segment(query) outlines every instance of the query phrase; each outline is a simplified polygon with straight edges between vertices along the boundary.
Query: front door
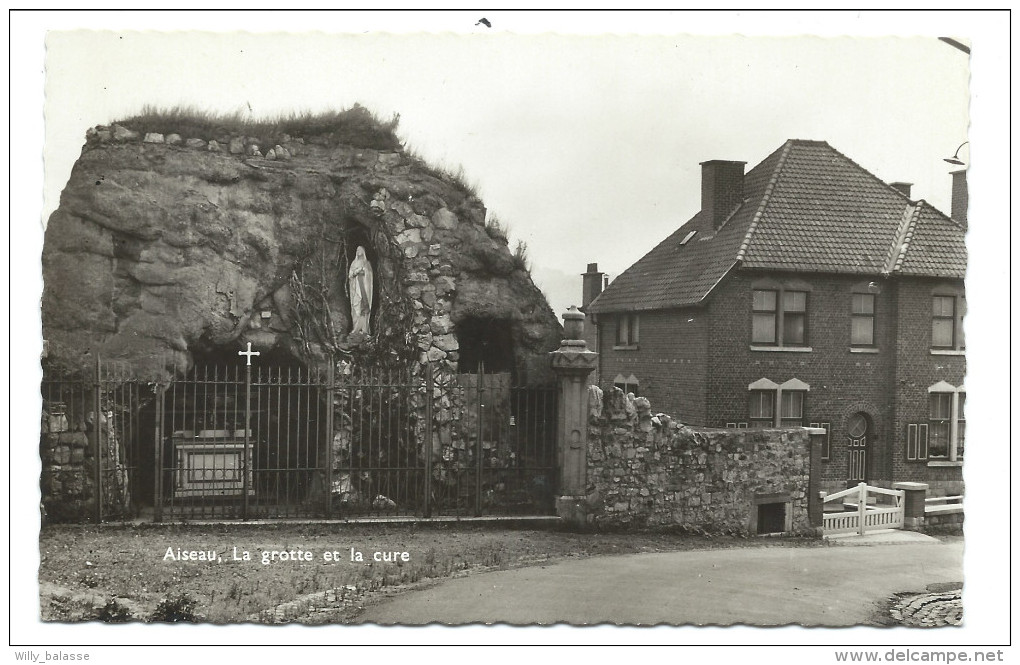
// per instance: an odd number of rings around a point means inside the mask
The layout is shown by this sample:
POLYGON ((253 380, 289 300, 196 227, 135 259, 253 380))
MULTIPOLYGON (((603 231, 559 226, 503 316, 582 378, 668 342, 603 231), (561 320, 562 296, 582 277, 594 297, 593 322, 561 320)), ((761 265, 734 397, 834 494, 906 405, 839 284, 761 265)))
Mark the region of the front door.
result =
POLYGON ((852 486, 862 482, 867 482, 868 458, 868 440, 869 420, 866 414, 859 412, 851 415, 847 422, 848 450, 848 486, 852 486))

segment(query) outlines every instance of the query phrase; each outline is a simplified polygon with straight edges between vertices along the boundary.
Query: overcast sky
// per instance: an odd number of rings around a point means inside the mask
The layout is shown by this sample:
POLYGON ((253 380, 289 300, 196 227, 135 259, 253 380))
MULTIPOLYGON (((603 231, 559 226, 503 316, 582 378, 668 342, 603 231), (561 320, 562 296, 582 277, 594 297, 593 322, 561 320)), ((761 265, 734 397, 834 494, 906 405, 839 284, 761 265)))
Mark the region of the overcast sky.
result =
MULTIPOLYGON (((1001 518, 1008 491, 1008 432, 991 428, 1011 409, 1003 355, 1011 342, 1004 298, 1010 279, 1009 186, 1009 16, 1000 14, 878 13, 488 13, 489 29, 474 11, 426 14, 107 13, 15 14, 12 19, 12 184, 11 313, 16 352, 10 355, 12 381, 38 380, 41 231, 91 126, 133 114, 144 105, 188 105, 230 112, 251 106, 255 114, 339 108, 358 102, 384 116, 401 113, 401 138, 430 161, 462 168, 489 208, 529 245, 535 276, 557 311, 577 301, 584 264, 595 261, 612 275, 618 274, 699 209, 699 162, 711 159, 743 160, 752 167, 788 138, 823 139, 883 179, 914 182, 913 194, 948 212, 950 166, 941 160, 970 138, 974 142, 960 153, 972 167, 968 287, 968 407, 974 444, 968 448, 966 628, 924 634, 928 644, 1004 644, 1009 621, 997 593, 1008 562, 1008 536, 1001 518), (974 39, 970 71, 967 55, 933 38, 949 34, 974 39), (82 27, 109 33, 70 33, 82 27), (45 181, 39 157, 45 144, 45 181)), ((528 632, 527 640, 605 642, 829 643, 843 639, 878 644, 903 641, 897 634, 852 631, 844 638, 822 631, 629 632, 609 629, 564 637, 563 631, 528 632)), ((10 496, 37 497, 39 394, 19 384, 7 415, 19 413, 11 438, 14 457, 10 496)), ((21 542, 14 577, 23 606, 35 608, 38 514, 27 499, 11 518, 21 542)), ((82 645, 103 637, 93 626, 40 626, 33 611, 17 613, 16 633, 41 644, 54 639, 82 645)), ((284 635, 241 628, 248 641, 336 642, 336 634, 308 631, 284 635)), ((447 633, 386 631, 384 642, 442 641, 447 633)), ((489 641, 508 638, 480 627, 456 630, 458 641, 489 641)), ((221 644, 224 632, 212 630, 187 638, 221 644)), ((771 652, 755 652, 762 662, 793 662, 771 652)))
POLYGON ((789 138, 825 140, 884 180, 914 182, 913 195, 949 211, 950 167, 943 160, 968 138, 968 55, 932 37, 842 38, 793 37, 512 35, 504 32, 462 35, 335 35, 57 31, 47 37, 46 78, 47 214, 53 209, 89 127, 130 116, 146 105, 169 107, 180 104, 224 112, 242 111, 260 117, 295 111, 343 108, 359 103, 386 117, 400 113, 400 137, 428 160, 463 170, 490 210, 511 228, 511 242, 526 241, 537 278, 558 312, 578 299, 580 274, 591 260, 614 277, 695 213, 700 206, 700 162, 711 159, 742 160, 749 169, 789 138))

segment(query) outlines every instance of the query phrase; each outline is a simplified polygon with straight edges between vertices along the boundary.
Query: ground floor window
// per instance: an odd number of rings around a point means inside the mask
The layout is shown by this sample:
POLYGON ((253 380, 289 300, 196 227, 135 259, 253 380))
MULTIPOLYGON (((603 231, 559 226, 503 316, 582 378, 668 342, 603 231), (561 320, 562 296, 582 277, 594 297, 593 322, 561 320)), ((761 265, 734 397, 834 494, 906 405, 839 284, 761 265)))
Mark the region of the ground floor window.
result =
POLYGON ((934 458, 948 458, 950 454, 952 411, 953 393, 931 393, 929 397, 929 457, 934 458))
POLYGON ((965 418, 965 406, 966 392, 958 392, 958 408, 956 420, 957 437, 956 448, 956 459, 962 459, 964 454, 966 421, 965 418))
POLYGON ((781 418, 781 427, 798 427, 803 425, 804 392, 800 391, 787 391, 782 393, 781 418))
POLYGON ((750 393, 750 405, 749 418, 751 427, 770 427, 774 424, 775 402, 775 392, 766 390, 752 390, 750 393))
POLYGON ((632 393, 636 396, 640 396, 640 387, 638 378, 633 374, 626 377, 619 373, 614 379, 614 387, 620 388, 625 393, 632 393))
POLYGON ((790 379, 782 384, 778 384, 767 378, 762 378, 748 385, 749 397, 748 421, 751 427, 798 427, 803 426, 805 415, 805 397, 811 386, 796 378, 790 379))
POLYGON ((964 412, 966 393, 959 391, 950 393, 946 392, 932 392, 929 397, 929 459, 963 460, 966 422, 964 412))
POLYGON ((965 414, 966 393, 962 386, 956 387, 943 381, 930 387, 928 397, 928 418, 926 422, 910 423, 907 427, 906 456, 909 461, 937 460, 950 461, 962 461, 964 452, 966 423, 965 414))

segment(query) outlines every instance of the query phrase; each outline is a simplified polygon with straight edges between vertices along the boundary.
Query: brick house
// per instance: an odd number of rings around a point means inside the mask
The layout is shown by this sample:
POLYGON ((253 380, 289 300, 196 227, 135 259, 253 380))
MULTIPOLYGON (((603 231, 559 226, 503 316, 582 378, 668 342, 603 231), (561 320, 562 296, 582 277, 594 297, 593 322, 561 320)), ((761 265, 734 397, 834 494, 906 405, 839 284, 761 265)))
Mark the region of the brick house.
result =
MULTIPOLYGON (((600 355, 597 380, 649 397, 653 406, 692 425, 743 428, 805 425, 827 429, 822 485, 831 491, 862 480, 879 485, 908 480, 930 482, 933 493, 961 493, 965 435, 964 278, 967 264, 965 205, 949 218, 925 202, 910 200, 908 183, 885 183, 824 142, 790 140, 745 174, 745 162, 711 161, 702 163, 702 206, 697 214, 602 290, 603 276, 592 263, 585 275, 584 310, 589 316, 591 342, 600 355)), ((965 175, 953 174, 965 192, 965 175)))

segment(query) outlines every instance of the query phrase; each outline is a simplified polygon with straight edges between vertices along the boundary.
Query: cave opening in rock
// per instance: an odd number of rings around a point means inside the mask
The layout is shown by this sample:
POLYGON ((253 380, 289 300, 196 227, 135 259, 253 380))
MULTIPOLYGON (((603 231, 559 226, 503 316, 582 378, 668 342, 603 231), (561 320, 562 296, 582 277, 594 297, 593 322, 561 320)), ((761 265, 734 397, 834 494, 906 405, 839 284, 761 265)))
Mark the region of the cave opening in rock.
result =
POLYGON ((504 319, 468 317, 457 323, 455 330, 459 346, 459 372, 464 373, 475 373, 483 364, 485 373, 516 373, 515 359, 511 331, 511 321, 504 319))
MULTIPOLYGON (((252 356, 250 392, 247 384, 245 356, 240 342, 192 350, 194 364, 185 372, 179 372, 165 389, 158 413, 154 404, 141 413, 140 424, 162 448, 162 507, 165 518, 213 516, 238 517, 246 489, 251 517, 281 505, 299 511, 312 498, 323 456, 327 406, 321 386, 323 376, 314 368, 308 368, 283 348, 263 349, 258 356, 252 356), (243 478, 245 433, 250 447, 251 472, 243 478)), ((152 487, 156 481, 155 455, 144 456, 138 471, 143 486, 152 487)), ((153 502, 150 497, 135 497, 148 506, 153 502)))

